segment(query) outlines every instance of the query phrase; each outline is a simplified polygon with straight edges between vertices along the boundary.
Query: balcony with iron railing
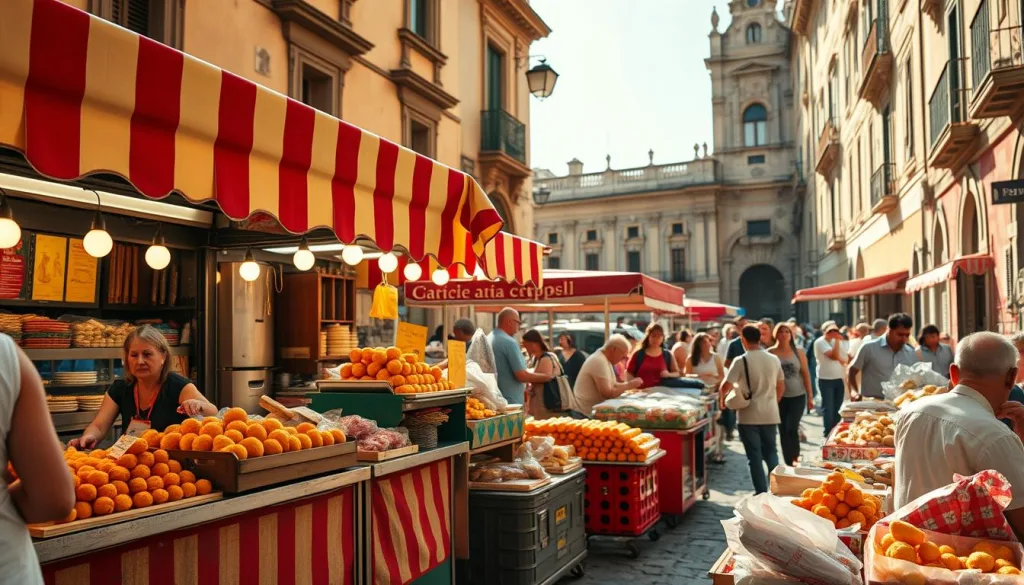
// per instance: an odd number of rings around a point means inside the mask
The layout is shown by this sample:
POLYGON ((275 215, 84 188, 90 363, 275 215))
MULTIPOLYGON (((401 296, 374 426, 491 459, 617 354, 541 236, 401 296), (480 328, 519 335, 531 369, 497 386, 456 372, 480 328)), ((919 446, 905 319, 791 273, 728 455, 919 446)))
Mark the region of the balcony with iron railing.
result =
POLYGON ((872 174, 870 186, 871 208, 873 214, 885 214, 898 206, 899 202, 896 186, 895 165, 889 162, 885 162, 872 174))
POLYGON ((876 18, 872 21, 862 53, 863 72, 859 92, 859 96, 873 104, 877 105, 886 93, 890 85, 894 60, 890 45, 888 22, 888 17, 883 15, 876 18))
POLYGON ((826 177, 830 176, 838 160, 840 147, 839 142, 839 131, 836 125, 834 117, 829 117, 825 122, 819 137, 817 152, 819 153, 817 162, 815 168, 816 172, 826 177))
POLYGON ((656 165, 617 170, 609 168, 601 172, 583 174, 583 173, 545 179, 535 178, 533 187, 546 189, 550 192, 549 203, 598 198, 616 195, 650 193, 700 185, 714 184, 721 179, 719 165, 714 158, 703 158, 687 162, 656 165))
POLYGON ((930 146, 929 165, 935 168, 955 169, 960 167, 970 154, 979 132, 978 125, 969 119, 966 106, 970 97, 970 91, 956 81, 963 79, 963 68, 961 62, 949 61, 945 65, 928 102, 930 146))
POLYGON ((1024 57, 1022 57, 1022 29, 1020 25, 990 30, 988 14, 979 14, 971 28, 972 64, 972 79, 974 90, 970 105, 970 117, 975 118, 993 118, 1012 115, 1024 108, 1024 57))
POLYGON ((525 124, 504 110, 486 110, 481 112, 481 142, 480 149, 481 153, 500 153, 508 156, 522 164, 526 165, 526 147, 525 124))

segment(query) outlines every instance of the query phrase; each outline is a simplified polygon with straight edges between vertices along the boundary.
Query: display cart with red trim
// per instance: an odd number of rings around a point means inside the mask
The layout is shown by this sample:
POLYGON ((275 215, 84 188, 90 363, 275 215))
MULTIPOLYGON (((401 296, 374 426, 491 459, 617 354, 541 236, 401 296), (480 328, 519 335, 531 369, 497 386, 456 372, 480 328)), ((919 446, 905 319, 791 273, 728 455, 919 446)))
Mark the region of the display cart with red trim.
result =
POLYGON ((661 441, 660 447, 665 451, 665 456, 658 460, 659 507, 662 516, 669 528, 674 528, 679 522, 684 514, 701 498, 707 500, 710 496, 707 484, 707 470, 704 445, 706 433, 710 424, 710 418, 703 418, 688 429, 676 430, 649 430, 649 432, 661 441))
POLYGON ((584 509, 588 542, 599 541, 623 543, 631 558, 637 558, 641 552, 634 541, 645 536, 654 542, 661 537, 656 527, 661 517, 659 500, 661 491, 659 467, 666 454, 664 450, 652 454, 645 462, 629 463, 583 462, 587 473, 584 509))

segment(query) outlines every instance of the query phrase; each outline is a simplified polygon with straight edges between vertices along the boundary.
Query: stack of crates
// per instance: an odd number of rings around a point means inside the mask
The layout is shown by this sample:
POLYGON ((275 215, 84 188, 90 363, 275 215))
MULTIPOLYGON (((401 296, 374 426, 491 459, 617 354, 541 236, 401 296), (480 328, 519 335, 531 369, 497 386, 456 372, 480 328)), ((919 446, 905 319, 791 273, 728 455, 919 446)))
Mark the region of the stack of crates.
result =
POLYGON ((586 530, 588 534, 607 536, 641 536, 657 523, 660 517, 657 465, 652 462, 645 465, 615 465, 587 464, 586 500, 584 505, 586 530))
POLYGON ((564 575, 581 562, 586 552, 586 534, 584 529, 583 508, 586 472, 582 469, 563 476, 552 476, 552 484, 526 493, 470 490, 469 503, 469 531, 470 537, 469 582, 499 585, 534 585, 553 581, 552 577, 564 575))

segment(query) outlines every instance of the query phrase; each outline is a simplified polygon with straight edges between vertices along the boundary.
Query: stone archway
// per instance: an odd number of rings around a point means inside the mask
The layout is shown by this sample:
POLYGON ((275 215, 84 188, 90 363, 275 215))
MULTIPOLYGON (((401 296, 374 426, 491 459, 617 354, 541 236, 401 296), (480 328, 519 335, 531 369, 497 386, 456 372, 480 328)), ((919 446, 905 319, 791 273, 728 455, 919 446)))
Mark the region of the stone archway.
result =
POLYGON ((769 317, 777 322, 788 317, 791 312, 790 303, 786 296, 786 289, 785 278, 779 270, 773 266, 766 264, 757 264, 746 269, 739 278, 739 286, 740 304, 745 310, 748 317, 755 318, 769 317))
POLYGON ((797 281, 799 253, 799 246, 794 236, 781 230, 775 230, 773 225, 771 236, 747 236, 745 229, 734 231, 726 241, 723 247, 722 266, 722 302, 739 305, 745 308, 748 315, 754 316, 751 308, 743 305, 744 294, 741 279, 748 269, 761 265, 771 267, 781 278, 783 294, 783 306, 773 308, 773 312, 788 316, 793 312, 787 295, 792 293, 792 283, 797 281))
MULTIPOLYGON (((957 320, 959 339, 973 332, 988 330, 991 325, 988 312, 988 284, 989 274, 979 275, 971 275, 961 272, 956 276, 957 298, 957 320)), ((981 218, 983 210, 978 208, 976 198, 972 192, 965 191, 961 207, 960 222, 960 247, 961 255, 975 254, 983 250, 983 228, 981 218)))

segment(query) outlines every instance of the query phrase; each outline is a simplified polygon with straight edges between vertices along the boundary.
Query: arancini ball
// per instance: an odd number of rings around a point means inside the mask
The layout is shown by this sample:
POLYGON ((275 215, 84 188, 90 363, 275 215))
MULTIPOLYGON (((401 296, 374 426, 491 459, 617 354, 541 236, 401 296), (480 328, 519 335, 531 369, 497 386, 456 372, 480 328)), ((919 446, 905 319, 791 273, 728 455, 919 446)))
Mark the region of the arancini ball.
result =
POLYGON ((114 499, 107 497, 98 497, 93 504, 93 511, 96 516, 108 515, 114 511, 114 499))
POLYGON ((177 433, 181 434, 180 431, 180 424, 173 424, 167 426, 164 430, 164 434, 165 436, 170 433, 177 433))
POLYGON ((301 444, 301 449, 303 450, 307 449, 312 448, 313 445, 309 435, 302 433, 299 434, 294 437, 297 438, 301 444))
POLYGON ((236 443, 235 441, 228 437, 224 435, 219 435, 213 439, 212 448, 213 451, 220 451, 236 443))
POLYGON ((303 449, 302 441, 298 437, 298 435, 288 435, 288 442, 289 446, 288 451, 291 452, 299 451, 303 449))
POLYGON ((321 439, 322 446, 327 446, 334 445, 335 441, 333 435, 328 431, 318 431, 321 439))
POLYGON ((76 497, 78 501, 86 502, 90 502, 96 499, 97 495, 97 487, 91 484, 86 483, 79 486, 76 490, 76 497))
POLYGON ((114 499, 115 511, 122 512, 131 509, 133 503, 132 499, 129 495, 123 494, 118 494, 114 499))
POLYGON ((268 433, 268 434, 276 430, 283 428, 283 424, 281 421, 274 418, 265 418, 261 423, 268 433))
POLYGON ((163 432, 158 434, 151 436, 146 439, 149 449, 159 448, 161 442, 164 436, 163 432))
POLYGON ((193 446, 194 442, 198 435, 194 433, 189 433, 184 435, 183 435, 179 443, 179 449, 188 451, 189 450, 193 450, 193 446))
POLYGON ((180 423, 179 431, 183 436, 187 434, 194 434, 198 435, 202 427, 202 423, 198 420, 193 418, 189 418, 180 423))
POLYGON ((148 479, 151 475, 151 469, 147 465, 139 464, 132 471, 132 477, 135 478, 148 479))
POLYGON ((97 470, 91 471, 86 479, 86 482, 98 487, 103 485, 109 483, 110 479, 108 474, 102 471, 97 470))
POLYGON ((168 493, 168 501, 172 502, 180 500, 184 496, 182 489, 179 485, 170 485, 165 489, 168 493))
POLYGON ((212 450, 213 438, 209 435, 200 435, 192 442, 192 450, 195 451, 208 452, 212 450))
POLYGON ((151 495, 153 499, 153 504, 161 504, 167 502, 169 498, 169 494, 164 488, 158 488, 151 491, 151 495))
POLYGON ((113 466, 108 473, 110 481, 118 480, 123 481, 129 480, 131 476, 130 471, 126 468, 119 465, 113 466))
POLYGON ((274 455, 283 453, 283 448, 280 442, 274 439, 268 439, 263 442, 264 451, 264 455, 274 455))
POLYGON ((105 472, 109 472, 110 469, 116 466, 116 462, 110 459, 105 459, 96 466, 99 471, 105 472))
POLYGON ((97 499, 104 497, 112 499, 117 496, 117 488, 111 483, 100 485, 97 489, 97 499))
POLYGON ((156 463, 151 469, 151 475, 161 477, 166 476, 169 472, 169 467, 167 463, 156 463))
POLYGON ((169 470, 169 472, 174 473, 180 473, 182 469, 180 462, 176 461, 177 460, 170 459, 167 463, 169 470))
POLYGON ((246 420, 237 420, 226 424, 225 428, 225 432, 232 430, 237 431, 244 434, 249 424, 246 420))
POLYGON ((142 453, 147 452, 149 448, 148 442, 142 439, 137 439, 127 450, 128 454, 138 455, 142 453))
POLYGON ((303 422, 296 426, 298 433, 305 433, 316 428, 313 424, 307 422, 303 422))
POLYGON ((342 443, 346 442, 347 438, 344 432, 340 429, 332 429, 328 432, 330 432, 334 439, 334 443, 342 443))
POLYGON ((323 440, 321 435, 319 431, 315 429, 310 430, 305 433, 309 438, 311 442, 311 446, 314 448, 323 447, 323 440))
POLYGON ((158 449, 153 451, 154 461, 157 463, 166 463, 170 460, 169 455, 166 450, 162 449, 158 449))
POLYGON ((76 519, 86 519, 90 518, 93 514, 92 507, 89 502, 81 501, 77 501, 74 507, 76 514, 76 519))
POLYGON ((190 498, 196 495, 196 487, 194 483, 188 482, 189 483, 184 483, 180 486, 183 492, 183 498, 190 498))
POLYGON ((210 481, 205 479, 199 479, 195 484, 196 491, 197 495, 205 495, 211 493, 212 489, 212 485, 210 481))
POLYGON ((223 436, 232 440, 233 443, 240 443, 245 437, 244 432, 237 429, 230 429, 225 432, 223 436))
MULTIPOLYGON (((254 437, 248 437, 239 444, 245 448, 249 457, 259 457, 263 455, 264 449, 261 440, 254 437)), ((262 430, 265 431, 262 427, 258 427, 262 430)))
POLYGON ((134 494, 133 500, 133 504, 135 508, 143 508, 151 506, 153 503, 153 498, 151 494, 147 491, 141 491, 134 494))
MULTIPOLYGON (((248 458, 248 450, 241 444, 235 444, 228 447, 225 451, 234 454, 239 461, 244 460, 248 458)), ((194 478, 192 478, 192 482, 194 482, 194 478)))
POLYGON ((147 490, 152 491, 158 489, 162 489, 164 486, 162 477, 156 476, 155 475, 148 478, 147 483, 147 490))
POLYGON ((182 483, 195 483, 196 478, 193 472, 188 470, 183 470, 178 473, 182 483))
POLYGON ((173 433, 166 433, 159 444, 161 449, 178 449, 182 436, 180 433, 175 432, 173 433))
POLYGON ((296 427, 292 426, 287 426, 282 429, 285 431, 290 435, 295 435, 299 434, 299 433, 296 427))
POLYGON ((253 423, 248 426, 245 435, 249 438, 254 438, 262 442, 268 438, 268 431, 261 423, 253 423))
POLYGON ((115 487, 117 495, 126 495, 130 493, 129 487, 127 481, 118 480, 114 480, 110 483, 115 487))
POLYGON ((135 494, 139 492, 146 491, 148 490, 148 483, 146 479, 142 478, 133 478, 128 484, 130 494, 135 494))
POLYGON ((285 430, 281 429, 277 429, 270 432, 268 436, 268 440, 274 440, 278 442, 282 447, 284 451, 289 451, 289 443, 288 439, 289 435, 285 430))
POLYGON ((246 421, 248 417, 248 413, 243 408, 237 407, 233 407, 226 411, 223 416, 223 424, 227 425, 234 421, 246 421))
POLYGON ((138 455, 138 461, 140 465, 144 465, 151 468, 156 462, 154 453, 148 451, 138 455))
POLYGON ((162 476, 165 489, 170 486, 175 485, 179 485, 181 482, 180 477, 177 473, 169 472, 162 476))
POLYGON ((224 430, 222 426, 219 422, 211 422, 204 424, 199 434, 209 436, 212 438, 223 434, 224 430))
POLYGON ((58 524, 65 524, 74 521, 77 517, 77 510, 73 507, 67 516, 61 520, 56 523, 58 524))

